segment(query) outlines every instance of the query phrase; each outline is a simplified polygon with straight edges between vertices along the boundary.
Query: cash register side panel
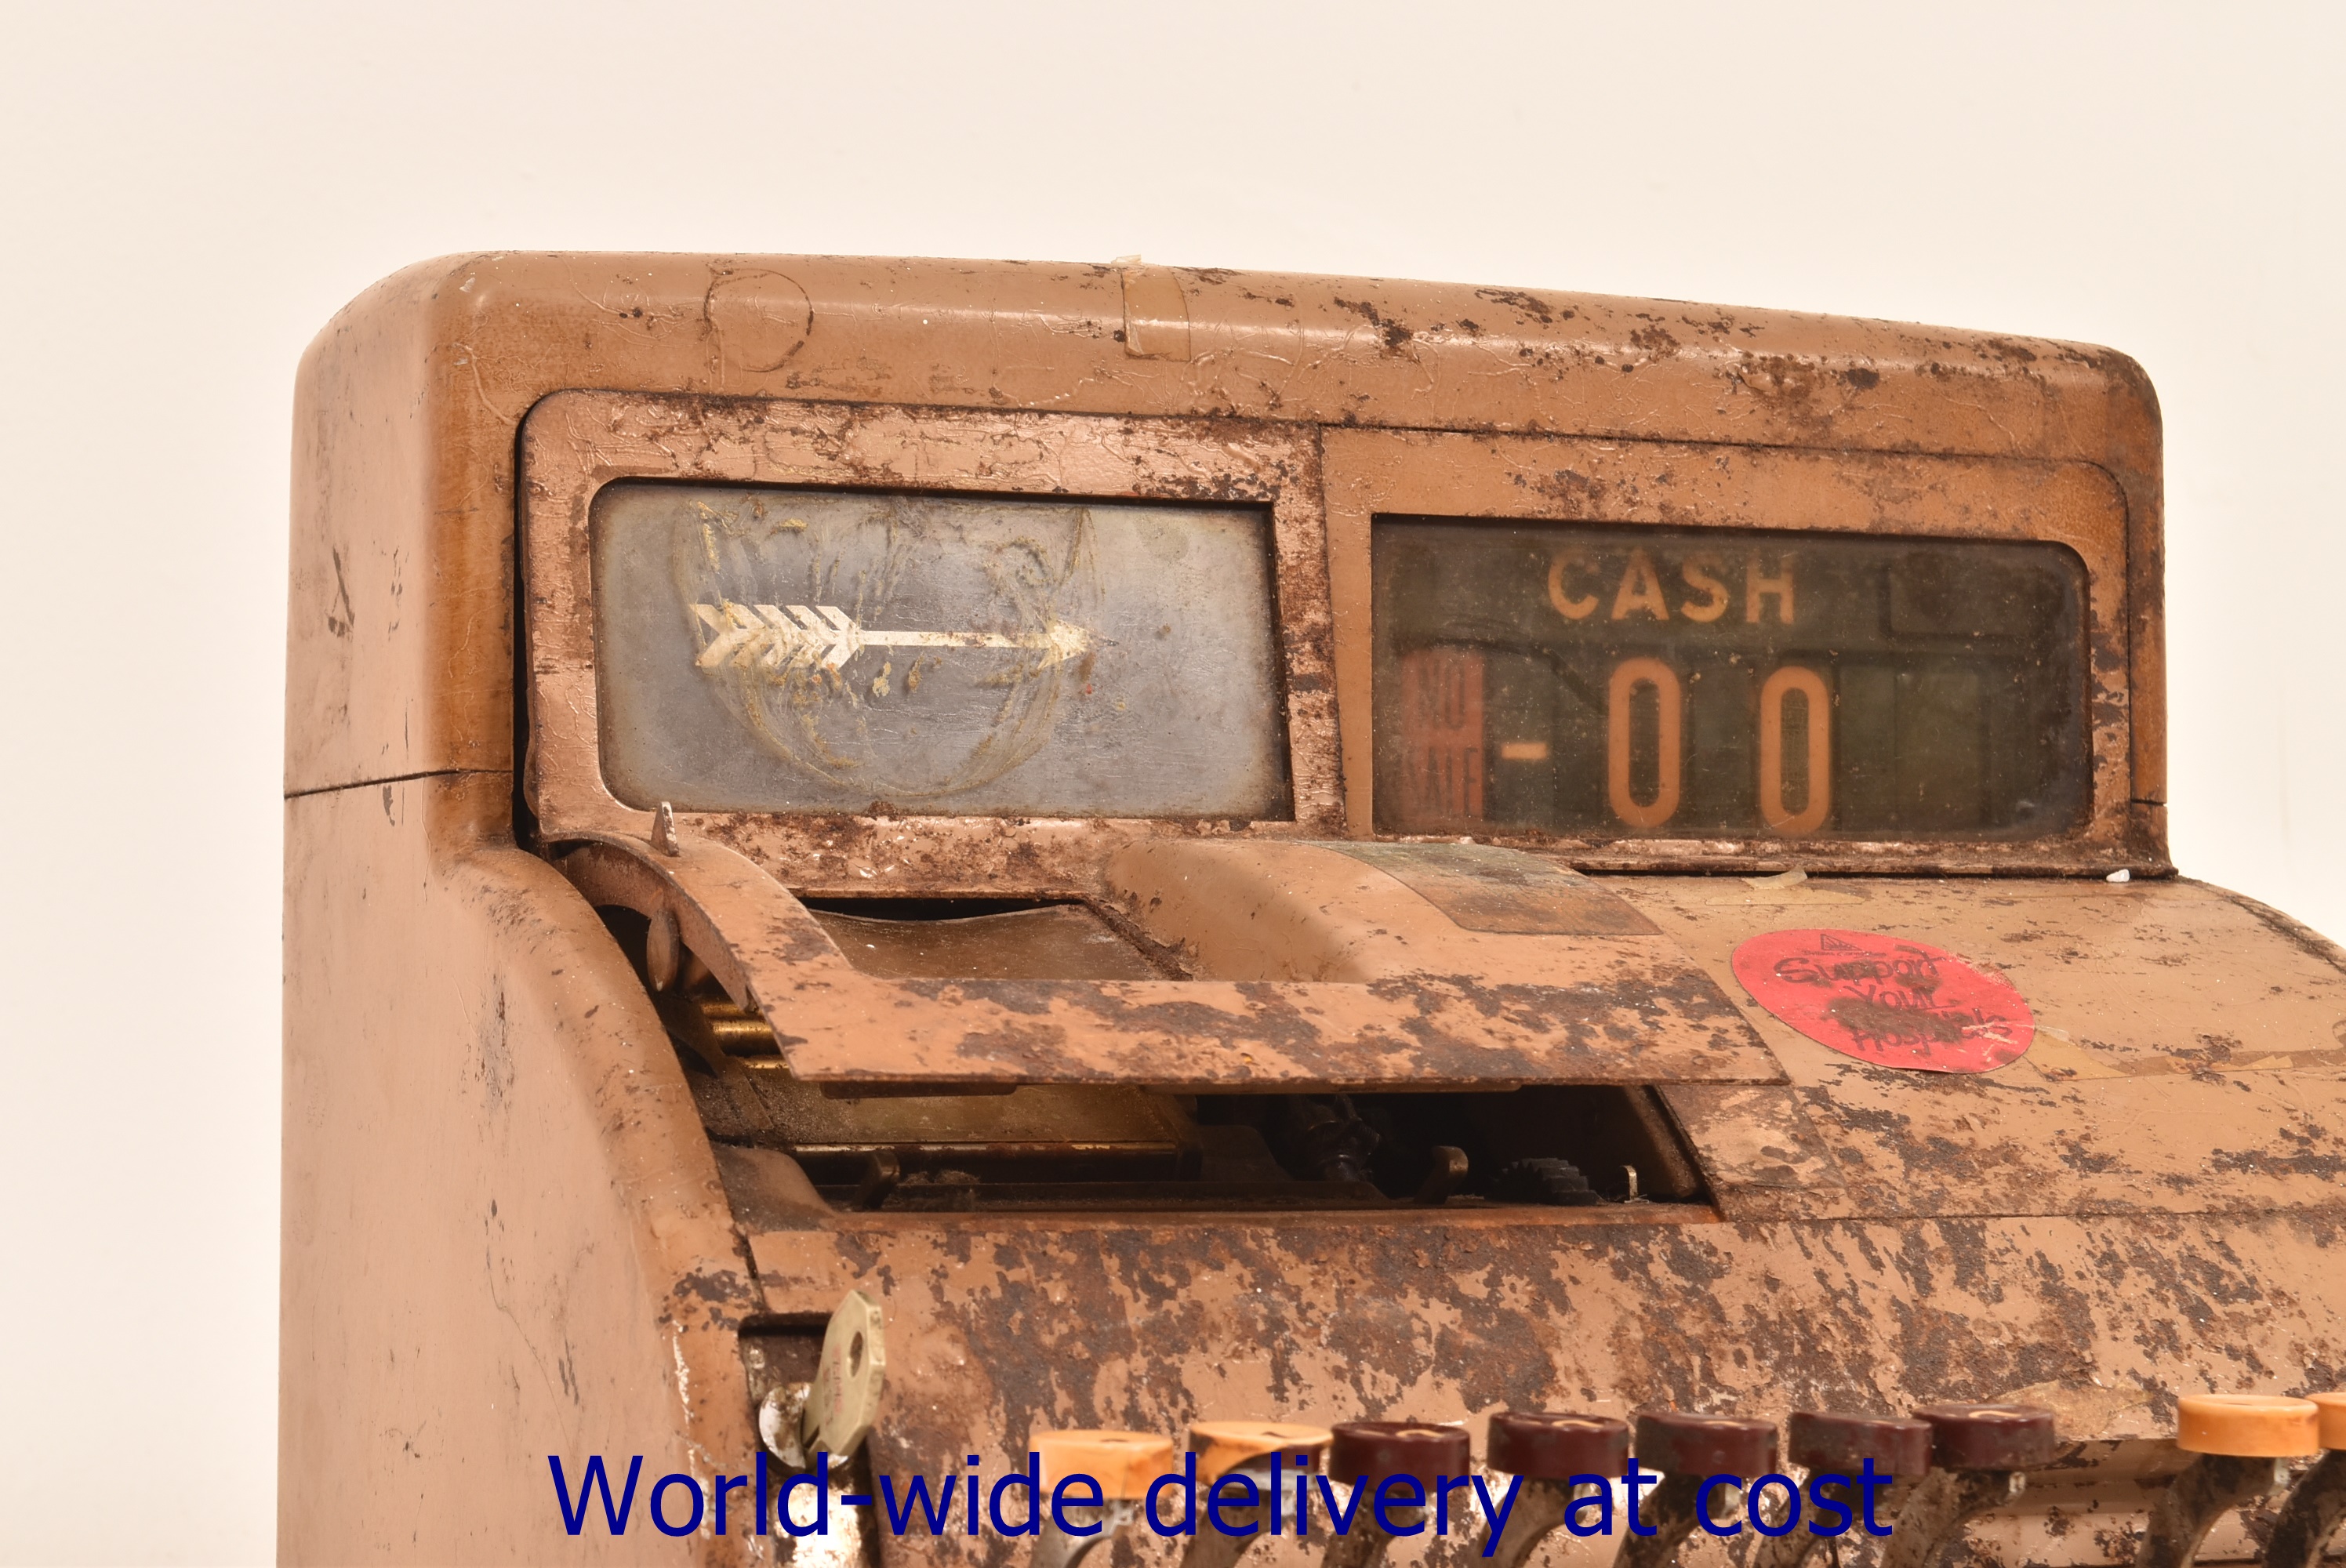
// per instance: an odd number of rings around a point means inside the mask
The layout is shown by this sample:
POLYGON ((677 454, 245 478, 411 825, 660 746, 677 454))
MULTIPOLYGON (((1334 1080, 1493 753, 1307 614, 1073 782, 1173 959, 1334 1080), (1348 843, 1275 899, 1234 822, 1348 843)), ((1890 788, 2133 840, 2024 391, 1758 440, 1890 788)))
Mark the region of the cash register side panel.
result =
POLYGON ((514 423, 488 404, 444 305, 464 280, 426 266, 381 284, 334 321, 305 359, 298 392, 287 779, 279 1553, 286 1563, 532 1561, 558 1541, 578 1560, 736 1561, 734 1543, 650 1532, 563 1540, 546 1460, 633 1442, 649 1477, 733 1462, 755 1445, 732 1329, 742 1311, 748 1268, 699 1121, 660 1023, 602 924, 557 872, 513 841, 511 497, 492 452, 514 423))

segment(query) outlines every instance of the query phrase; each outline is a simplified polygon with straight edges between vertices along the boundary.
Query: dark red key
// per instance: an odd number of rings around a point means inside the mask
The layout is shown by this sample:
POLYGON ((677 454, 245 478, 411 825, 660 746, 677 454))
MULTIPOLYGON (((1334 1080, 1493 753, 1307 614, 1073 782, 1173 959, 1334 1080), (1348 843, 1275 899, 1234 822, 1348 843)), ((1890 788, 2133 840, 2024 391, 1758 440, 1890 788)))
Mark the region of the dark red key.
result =
POLYGON ((1673 1475, 1754 1477, 1775 1470, 1779 1436, 1774 1422, 1728 1416, 1707 1416, 1668 1411, 1639 1413, 1636 1419, 1634 1455, 1641 1464, 1673 1475))
POLYGON ((1698 1523, 1698 1511, 1711 1478, 1724 1476, 1748 1479, 1775 1471, 1779 1437, 1774 1422, 1727 1416, 1705 1416, 1667 1411, 1640 1413, 1635 1420, 1635 1460, 1641 1465, 1665 1473, 1638 1514, 1653 1532, 1651 1535, 1626 1534, 1617 1550, 1615 1568, 1671 1568, 1679 1547, 1698 1523))
POLYGON ((1938 1469, 1966 1471, 2024 1471, 2050 1464, 2057 1447, 2055 1412, 2042 1407, 2004 1404, 1948 1404, 1925 1407, 1912 1411, 1914 1418, 1929 1424, 1933 1431, 1932 1462, 1938 1469))
POLYGON ((1859 1476, 1870 1458, 1877 1472, 1906 1481, 1919 1480, 1931 1465, 1934 1430, 1927 1420, 1799 1410, 1788 1418, 1786 1456, 1790 1462, 1810 1471, 1859 1476))
POLYGON ((2059 1447, 2053 1412, 2041 1407, 2004 1404, 1950 1404, 1921 1408, 1912 1413, 1933 1429, 1933 1472, 1910 1492, 1882 1553, 1882 1568, 1928 1568, 1961 1537, 1969 1520, 2012 1503, 2025 1486, 2025 1471, 2050 1463, 2059 1447))
POLYGON ((1566 1413, 1503 1411, 1492 1416, 1485 1460, 1492 1469, 1534 1480, 1568 1481, 1582 1474, 1617 1478, 1625 1472, 1631 1431, 1626 1422, 1611 1418, 1566 1413))
POLYGON ((1471 1440, 1465 1429, 1444 1424, 1415 1421, 1357 1421, 1334 1424, 1327 1470, 1331 1479, 1371 1487, 1390 1477, 1409 1476, 1432 1488, 1439 1478, 1466 1476, 1471 1463, 1471 1440))

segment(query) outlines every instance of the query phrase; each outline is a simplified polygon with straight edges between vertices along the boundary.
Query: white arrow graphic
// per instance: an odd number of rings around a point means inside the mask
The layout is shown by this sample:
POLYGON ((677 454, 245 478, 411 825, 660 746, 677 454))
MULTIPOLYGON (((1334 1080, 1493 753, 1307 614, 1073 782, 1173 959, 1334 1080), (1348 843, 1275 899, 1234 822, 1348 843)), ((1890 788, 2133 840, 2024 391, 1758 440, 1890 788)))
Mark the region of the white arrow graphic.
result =
POLYGON ((787 673, 816 665, 836 670, 864 647, 954 647, 1022 649, 1041 651, 1045 668, 1082 654, 1091 647, 1092 634, 1085 628, 1055 619, 1043 632, 1015 636, 993 633, 866 629, 835 606, 745 606, 726 600, 717 605, 695 604, 692 610, 713 637, 694 661, 699 668, 713 669, 728 664, 741 667, 762 667, 787 673))

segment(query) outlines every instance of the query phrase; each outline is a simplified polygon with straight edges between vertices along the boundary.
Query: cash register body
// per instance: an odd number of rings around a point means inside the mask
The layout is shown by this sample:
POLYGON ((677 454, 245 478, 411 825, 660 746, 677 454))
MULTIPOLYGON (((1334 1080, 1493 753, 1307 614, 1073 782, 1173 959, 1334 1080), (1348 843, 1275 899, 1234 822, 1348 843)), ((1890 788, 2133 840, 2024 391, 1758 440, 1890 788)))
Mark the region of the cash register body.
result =
MULTIPOLYGON (((1501 1408, 1880 1409, 2024 1391, 2057 1406, 2090 1473, 2194 1388, 2296 1390, 2346 1366, 2335 1271, 2345 975, 2338 949, 2268 909, 2174 876, 2166 860, 2159 425, 2151 387, 2122 355, 2061 343, 1767 311, 1506 290, 1153 268, 791 258, 498 254, 424 263, 370 290, 325 329, 301 366, 297 415, 289 691, 280 1551, 287 1560, 542 1560, 554 1551, 762 1562, 773 1544, 731 1534, 560 1541, 545 1456, 645 1455, 645 1474, 740 1472, 757 1446, 742 1337, 806 1329, 858 1285, 888 1314, 891 1382, 871 1461, 934 1475, 1016 1451, 1045 1425, 1174 1429, 1192 1417, 1467 1419, 1501 1408), (673 831, 604 777, 612 672, 597 672, 589 524, 606 496, 641 481, 736 496, 878 495, 1234 509, 1264 521, 1278 800, 1260 816, 923 810, 917 801, 792 810, 677 809, 673 831), (1372 540, 1390 518, 1719 534, 1730 624, 1744 614, 1747 535, 2055 542, 2078 563, 2082 795, 2052 831, 1909 837, 1479 824, 1463 795, 1437 833, 1381 799, 1372 540), (660 1009, 698 979, 706 1018, 779 1042, 782 1075, 849 1108, 918 1087, 977 1105, 1018 1084, 1079 1096, 1145 1086, 1180 1119, 1221 1095, 1488 1094, 1543 1083, 1646 1090, 1648 1202, 1180 1203, 1179 1178, 1020 1205, 883 1201, 810 1184, 693 1086, 660 1009), (1739 942, 1788 926, 1877 932, 1952 952, 2013 982, 2035 1015, 2035 1047, 1991 1074, 1868 1066, 1786 1027, 1729 968, 1739 942), (842 956, 840 919, 877 898, 1070 904, 1131 950, 1148 977, 954 983, 886 978, 842 956), (1463 838, 1535 857, 1537 882, 1434 851, 1463 838), (1514 1004, 1526 978, 1582 994, 1574 1029, 1514 1004), (666 1000, 648 992, 652 928, 671 920, 666 1000), (1324 847, 1369 840, 1425 846, 1382 863, 1324 847)), ((1584 555, 1552 602, 1631 604, 1651 587, 1584 555)), ((2108 1522, 2032 1532, 2028 1556, 2094 1562, 2112 1553, 2108 1522)), ((892 1561, 972 1551, 923 1537, 883 1544, 892 1561)))

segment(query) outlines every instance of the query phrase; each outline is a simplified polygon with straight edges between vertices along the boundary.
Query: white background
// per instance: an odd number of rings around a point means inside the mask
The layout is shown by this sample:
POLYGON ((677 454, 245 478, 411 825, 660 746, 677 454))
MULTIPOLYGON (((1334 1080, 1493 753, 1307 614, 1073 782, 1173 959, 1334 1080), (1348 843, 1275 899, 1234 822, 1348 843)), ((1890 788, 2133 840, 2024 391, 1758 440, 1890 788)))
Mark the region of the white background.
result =
POLYGON ((0 31, 0 1558, 11 1562, 261 1562, 272 1547, 280 721, 290 389, 303 344, 354 292, 405 262, 469 248, 610 248, 1108 260, 1422 278, 1823 311, 2083 340, 2122 348, 2148 368, 2168 419, 2174 850, 2180 863, 2346 936, 2340 685, 2346 680, 2346 562, 2336 433, 2346 405, 2339 7, 2106 5, 542 5, 35 6, 15 0, 0 31))

